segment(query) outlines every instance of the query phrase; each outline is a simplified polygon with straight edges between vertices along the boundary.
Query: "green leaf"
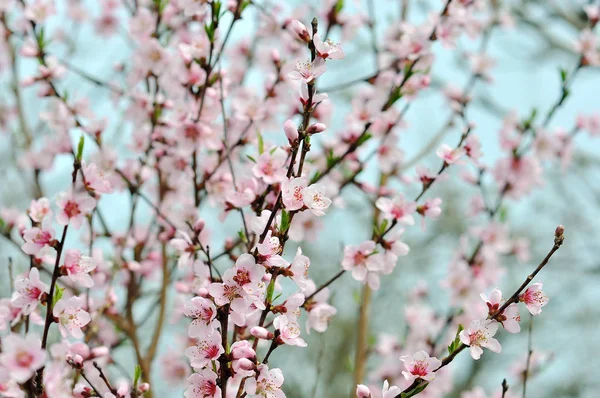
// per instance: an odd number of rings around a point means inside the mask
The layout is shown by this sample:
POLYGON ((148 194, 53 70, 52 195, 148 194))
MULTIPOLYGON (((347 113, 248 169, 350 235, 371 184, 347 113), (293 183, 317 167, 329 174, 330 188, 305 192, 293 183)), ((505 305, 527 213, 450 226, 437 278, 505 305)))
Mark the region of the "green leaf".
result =
POLYGON ((58 286, 56 286, 56 290, 53 297, 52 302, 53 307, 62 297, 65 289, 58 286))
POLYGON ((272 299, 274 291, 275 286, 274 281, 275 278, 273 278, 273 279, 269 284, 267 288, 267 302, 270 303, 272 302, 272 299))
POLYGON ((567 70, 563 68, 561 68, 559 69, 561 80, 563 83, 566 82, 568 74, 567 70))
POLYGON ((238 236, 242 242, 247 243, 247 241, 244 231, 240 230, 238 232, 238 236))
POLYGON ((214 42, 215 30, 216 30, 214 25, 211 21, 210 26, 209 24, 205 24, 204 27, 205 31, 210 42, 212 43, 214 42))
POLYGON ((289 212, 282 210, 281 224, 280 229, 281 232, 284 233, 288 230, 290 225, 291 219, 289 212))
POLYGON ((338 0, 334 7, 334 10, 336 14, 340 13, 342 10, 344 6, 344 0, 338 0))
POLYGON ((142 369, 140 365, 136 365, 135 367, 134 374, 134 386, 137 386, 138 382, 141 378, 142 374, 142 369))
POLYGON ((458 327, 455 337, 455 338, 452 342, 448 347, 448 351, 450 355, 451 354, 461 345, 461 342, 459 336, 460 332, 464 330, 463 324, 459 324, 458 327))
POLYGON ((500 210, 500 212, 499 219, 501 223, 503 223, 507 220, 508 212, 506 207, 502 207, 500 210))
POLYGON ((417 395, 423 391, 428 385, 428 384, 426 381, 425 383, 417 386, 412 390, 408 392, 404 393, 401 393, 401 398, 409 398, 417 395))
POLYGON ((383 235, 387 228, 388 224, 388 220, 386 219, 384 219, 379 227, 379 231, 378 236, 380 237, 383 235))
POLYGON ((78 162, 81 162, 83 150, 84 148, 84 137, 85 136, 81 135, 79 141, 77 151, 77 157, 76 157, 78 162))
POLYGON ((264 141, 262 136, 260 132, 258 130, 257 132, 258 142, 258 146, 259 154, 263 154, 264 150, 264 141))
POLYGON ((358 147, 362 145, 371 138, 372 138, 372 134, 368 132, 363 133, 358 139, 356 143, 357 148, 358 147))
POLYGON ((247 155, 245 156, 254 163, 256 163, 256 162, 255 158, 251 157, 253 156, 247 155))

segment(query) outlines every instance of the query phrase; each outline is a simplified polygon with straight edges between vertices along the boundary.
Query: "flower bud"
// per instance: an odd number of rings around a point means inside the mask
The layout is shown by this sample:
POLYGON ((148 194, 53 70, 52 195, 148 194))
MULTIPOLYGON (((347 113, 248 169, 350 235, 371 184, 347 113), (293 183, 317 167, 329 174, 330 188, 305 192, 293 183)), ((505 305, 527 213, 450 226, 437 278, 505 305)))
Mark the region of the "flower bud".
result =
POLYGON ((205 225, 205 221, 201 219, 197 221, 196 221, 194 225, 194 229, 196 233, 199 233, 204 229, 205 225))
POLYGON ((231 346, 231 352, 233 359, 248 358, 255 358, 256 354, 254 350, 250 344, 247 340, 243 340, 235 343, 231 346))
POLYGON ((563 225, 558 225, 555 230, 555 236, 558 237, 562 236, 564 234, 565 228, 563 225))
POLYGON ((109 354, 109 348, 105 346, 100 346, 91 349, 91 356, 94 358, 106 356, 110 355, 109 354))
POLYGON ((295 32, 301 40, 307 43, 310 41, 310 36, 306 26, 299 21, 297 20, 292 20, 290 25, 293 32, 295 32))
POLYGON ((139 392, 142 393, 148 392, 150 389, 150 384, 146 383, 142 383, 138 388, 139 392))
POLYGON ((260 339, 265 339, 269 340, 273 338, 273 333, 262 327, 256 326, 251 328, 251 335, 260 339))
POLYGON ((319 133, 325 130, 326 129, 326 125, 322 123, 316 123, 310 126, 309 126, 306 132, 309 135, 311 135, 319 133))
POLYGON ((297 128, 293 121, 289 118, 284 124, 284 131, 291 145, 294 142, 298 139, 298 133, 297 128))
POLYGON ((272 60, 274 64, 279 65, 281 61, 281 59, 279 51, 276 49, 272 49, 270 55, 272 60))
POLYGON ((246 358, 242 358, 237 361, 237 366, 238 368, 243 370, 248 371, 254 370, 256 366, 255 365, 252 361, 246 358))
POLYGON ((356 397, 359 398, 371 398, 371 394, 370 390, 367 386, 362 384, 358 384, 356 390, 356 397))

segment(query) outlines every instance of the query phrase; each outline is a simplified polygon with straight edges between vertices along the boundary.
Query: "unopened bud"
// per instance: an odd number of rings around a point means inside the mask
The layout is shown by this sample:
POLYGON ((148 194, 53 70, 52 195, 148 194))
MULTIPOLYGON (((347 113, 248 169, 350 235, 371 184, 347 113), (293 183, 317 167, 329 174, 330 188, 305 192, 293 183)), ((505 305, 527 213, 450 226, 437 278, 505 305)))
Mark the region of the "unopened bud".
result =
POLYGON ((293 121, 289 118, 284 124, 284 131, 290 143, 291 144, 297 140, 298 138, 298 133, 297 128, 293 121))
POLYGON ((565 229, 563 225, 558 225, 555 230, 555 238, 554 242, 556 246, 561 246, 564 240, 564 233, 565 229))
POLYGON ((140 393, 144 393, 149 391, 150 389, 150 384, 146 383, 142 383, 142 384, 138 386, 138 389, 140 393))
POLYGON ((256 366, 255 365, 252 361, 246 358, 242 358, 237 361, 237 367, 243 370, 250 371, 250 370, 254 370, 256 366))
POLYGON ((291 28, 298 36, 301 40, 307 43, 310 41, 310 36, 306 26, 299 21, 297 20, 292 20, 290 24, 291 28))
POLYGON ((194 229, 196 233, 200 233, 204 228, 205 226, 205 221, 201 219, 197 221, 196 222, 194 225, 194 229))
POLYGON ((273 338, 274 337, 273 333, 262 327, 256 326, 251 328, 251 335, 260 339, 264 339, 269 340, 273 338))
POLYGON ((356 397, 359 398, 369 398, 371 397, 371 393, 369 388, 365 385, 361 384, 358 384, 356 390, 356 397))
POLYGON ((95 347, 91 349, 91 356, 94 358, 100 357, 107 356, 109 355, 109 351, 108 347, 104 346, 99 346, 101 347, 95 347))
POLYGON ((270 55, 272 60, 276 65, 280 64, 281 60, 280 54, 278 50, 276 49, 272 49, 270 55))
POLYGON ((322 123, 316 123, 310 126, 309 126, 306 132, 309 135, 316 134, 322 132, 326 129, 326 125, 322 123))

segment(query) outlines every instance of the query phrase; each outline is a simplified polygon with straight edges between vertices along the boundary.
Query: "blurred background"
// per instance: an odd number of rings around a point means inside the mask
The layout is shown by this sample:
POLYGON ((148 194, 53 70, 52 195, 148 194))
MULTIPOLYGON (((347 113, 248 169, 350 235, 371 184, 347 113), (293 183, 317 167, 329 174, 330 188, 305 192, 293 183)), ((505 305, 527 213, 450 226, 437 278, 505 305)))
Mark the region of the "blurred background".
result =
MULTIPOLYGON (((536 317, 533 332, 533 349, 549 356, 547 363, 528 381, 529 397, 599 397, 600 379, 594 373, 600 366, 600 284, 600 140, 581 133, 577 138, 571 166, 564 170, 556 162, 545 165, 545 184, 518 202, 506 200, 504 212, 513 235, 529 238, 531 255, 527 264, 518 264, 509 256, 504 263, 508 270, 499 287, 511 293, 551 248, 555 225, 566 225, 566 242, 540 276, 550 300, 541 317, 536 317)), ((590 2, 579 0, 518 0, 502 2, 514 19, 514 27, 494 29, 486 52, 497 62, 492 69, 493 82, 476 84, 468 114, 482 143, 483 161, 490 165, 500 156, 498 137, 503 118, 513 109, 524 119, 535 109, 544 116, 560 94, 560 68, 573 69, 578 61, 573 45, 587 20, 582 8, 590 2)), ((438 285, 445 278, 452 254, 473 222, 464 216, 475 190, 451 170, 449 182, 434 187, 428 197, 443 197, 443 214, 438 222, 428 224, 427 231, 412 227, 402 239, 411 247, 410 255, 402 257, 393 274, 382 279, 382 287, 373 295, 371 331, 374 342, 381 333, 401 337, 405 331, 404 308, 408 291, 424 281, 432 290, 431 303, 442 314, 449 312, 447 292, 438 285)), ((287 397, 345 397, 352 388, 352 363, 360 285, 347 274, 331 286, 332 304, 339 309, 326 333, 305 335, 308 348, 289 347, 274 351, 270 365, 284 370, 287 397)), ((435 43, 431 86, 410 106, 399 144, 408 162, 417 160, 436 170, 440 165, 434 149, 442 143, 455 144, 461 135, 461 125, 446 127, 450 111, 442 91, 449 83, 462 88, 470 75, 466 54, 476 52, 480 43, 464 37, 453 51, 435 43)), ((301 246, 311 261, 311 277, 320 284, 339 270, 343 244, 360 244, 371 236, 372 205, 352 186, 344 194, 346 209, 335 209, 322 219, 325 227, 317 241, 301 246)), ((70 3, 58 1, 58 15, 47 24, 49 34, 62 35, 66 45, 56 52, 68 63, 106 82, 115 77, 114 64, 129 59, 133 50, 125 34, 106 39, 95 34, 93 26, 68 23, 60 20, 70 3)), ((456 378, 454 391, 447 396, 460 397, 460 393, 480 385, 489 395, 498 390, 503 377, 516 386, 520 385, 511 369, 526 360, 527 332, 514 335, 499 332, 503 355, 486 354, 477 363, 464 353, 450 366, 456 378)), ((319 83, 322 91, 328 92, 336 110, 329 127, 338 131, 357 87, 337 89, 340 84, 374 74, 374 63, 369 32, 361 28, 351 40, 343 40, 340 30, 332 30, 332 37, 343 45, 347 58, 332 64, 319 83)), ((112 101, 111 94, 70 72, 62 84, 70 93, 89 98, 92 110, 110 120, 105 139, 127 154, 125 147, 132 130, 122 120, 126 105, 112 101)), ((600 112, 600 70, 587 67, 579 73, 572 86, 571 95, 557 113, 550 128, 572 128, 577 114, 600 112)), ((15 167, 14 140, 6 124, 0 123, 0 204, 24 209, 29 205, 28 188, 20 171, 15 167)), ((411 23, 418 23, 444 6, 440 0, 373 0, 375 29, 380 39, 403 11, 411 23)), ((58 158, 50 172, 44 174, 41 182, 49 199, 65 188, 72 160, 67 156, 58 158)), ((314 0, 274 2, 256 0, 267 10, 293 17, 299 6, 303 15, 318 15, 325 2, 314 0)), ((125 230, 128 213, 126 193, 104 196, 100 206, 110 210, 110 229, 125 230)), ((4 241, 0 241, 0 297, 8 297, 7 264, 10 257, 18 270, 25 270, 29 261, 4 241)), ((221 225, 216 211, 206 208, 202 213, 213 233, 213 241, 218 242, 235 232, 237 220, 230 217, 221 225)), ((232 42, 240 40, 259 29, 262 10, 250 6, 244 21, 233 31, 232 42)), ((22 90, 26 114, 34 131, 45 128, 35 120, 42 109, 34 87, 22 90)), ((15 101, 7 73, 0 74, 0 116, 15 101)), ((156 396, 182 396, 162 379, 160 366, 155 367, 156 396)), ((161 342, 160 352, 170 350, 185 321, 169 326, 161 342)), ((344 13, 369 16, 365 1, 345 1, 344 13)), ((33 73, 35 61, 23 61, 16 66, 20 79, 33 73)), ((125 348, 116 354, 126 369, 133 369, 132 356, 125 348)), ((83 1, 92 16, 100 16, 101 3, 94 1, 83 1)), ((375 183, 375 170, 367 170, 360 181, 375 183)), ((260 76, 251 74, 248 84, 261 87, 260 76)), ((117 28, 126 30, 127 17, 123 14, 117 28)), ((368 370, 377 368, 377 357, 372 355, 368 370)), ((82 246, 73 233, 69 246, 82 246)), ((290 257, 296 252, 293 244, 285 249, 290 257)), ((139 218, 152 212, 142 208, 139 218)), ((405 172, 414 176, 414 166, 405 172)))

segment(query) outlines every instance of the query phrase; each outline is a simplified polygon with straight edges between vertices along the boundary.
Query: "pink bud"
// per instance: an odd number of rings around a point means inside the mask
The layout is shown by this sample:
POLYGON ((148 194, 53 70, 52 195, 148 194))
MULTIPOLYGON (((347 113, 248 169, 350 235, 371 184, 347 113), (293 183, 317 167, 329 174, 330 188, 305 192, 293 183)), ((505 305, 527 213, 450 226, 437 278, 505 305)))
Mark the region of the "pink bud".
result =
POLYGON ((233 359, 248 358, 255 358, 256 354, 249 342, 247 340, 243 340, 237 342, 233 344, 231 348, 231 352, 233 359))
POLYGON ((298 133, 297 128, 293 121, 289 118, 284 124, 284 131, 290 143, 290 144, 294 142, 298 139, 298 133))
POLYGON ((83 366, 83 359, 81 355, 75 355, 73 358, 73 362, 79 367, 83 366))
POLYGON ((109 348, 105 346, 102 346, 98 347, 92 348, 91 353, 91 357, 95 358, 109 355, 109 348))
POLYGON ((248 371, 256 369, 255 368, 255 364, 250 360, 246 358, 242 358, 237 361, 237 367, 240 369, 248 371))
POLYGON ((272 49, 270 55, 272 60, 275 64, 279 64, 281 60, 280 54, 277 49, 272 49))
POLYGON ((291 24, 291 29, 297 34, 300 39, 307 43, 310 41, 310 36, 306 27, 306 26, 299 21, 297 20, 292 20, 291 24))
POLYGON ((306 132, 309 135, 320 133, 326 129, 326 125, 322 123, 316 123, 310 126, 309 126, 306 132))
POLYGON ((273 333, 262 327, 256 326, 251 328, 251 335, 260 339, 269 339, 269 340, 273 338, 273 333))
POLYGON ((371 394, 370 389, 366 386, 362 384, 358 384, 356 390, 356 397, 359 398, 371 398, 371 394))
POLYGON ((555 236, 558 237, 562 236, 564 234, 565 228, 563 225, 558 225, 555 230, 555 236))
POLYGON ((142 383, 138 388, 139 392, 144 393, 149 391, 150 389, 150 385, 147 383, 142 383))
POLYGON ((200 233, 204 228, 205 226, 205 221, 201 219, 197 221, 196 222, 194 225, 194 229, 196 233, 200 233))

